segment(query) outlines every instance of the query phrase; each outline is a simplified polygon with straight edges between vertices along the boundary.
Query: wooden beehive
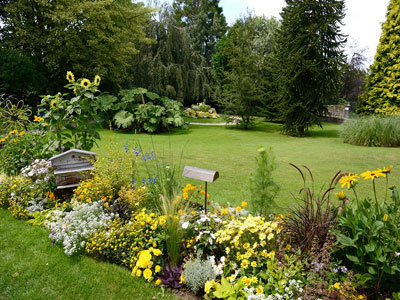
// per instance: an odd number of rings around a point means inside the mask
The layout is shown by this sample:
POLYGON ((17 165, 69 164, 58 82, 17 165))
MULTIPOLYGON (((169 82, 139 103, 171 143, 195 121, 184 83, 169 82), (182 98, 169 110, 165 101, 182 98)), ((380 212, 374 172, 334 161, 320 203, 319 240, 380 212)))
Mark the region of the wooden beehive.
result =
POLYGON ((89 171, 94 169, 92 161, 95 159, 96 153, 77 149, 72 149, 50 158, 54 172, 56 183, 57 189, 62 189, 73 188, 79 186, 81 180, 89 176, 89 171))

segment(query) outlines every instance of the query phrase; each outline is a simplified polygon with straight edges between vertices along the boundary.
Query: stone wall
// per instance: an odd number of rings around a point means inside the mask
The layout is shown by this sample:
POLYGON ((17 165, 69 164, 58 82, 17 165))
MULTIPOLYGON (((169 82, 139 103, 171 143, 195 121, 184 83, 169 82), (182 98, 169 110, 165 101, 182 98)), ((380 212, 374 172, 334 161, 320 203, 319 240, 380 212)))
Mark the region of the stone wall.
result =
POLYGON ((327 105, 326 107, 329 113, 323 116, 324 117, 329 121, 338 122, 342 122, 348 119, 349 117, 350 105, 327 105))

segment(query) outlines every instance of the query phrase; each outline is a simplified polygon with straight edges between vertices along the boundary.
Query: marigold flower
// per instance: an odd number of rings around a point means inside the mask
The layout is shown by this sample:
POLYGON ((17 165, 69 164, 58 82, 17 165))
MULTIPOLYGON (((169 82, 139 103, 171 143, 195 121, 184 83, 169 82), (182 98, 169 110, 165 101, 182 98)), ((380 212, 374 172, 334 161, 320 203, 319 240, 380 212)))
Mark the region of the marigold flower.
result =
POLYGON ((91 82, 87 79, 86 78, 82 79, 82 80, 80 84, 82 88, 87 89, 91 86, 91 82))
POLYGON ((158 249, 153 249, 153 251, 152 251, 155 256, 159 256, 162 255, 162 251, 158 249))
POLYGON ((75 78, 73 73, 70 71, 68 71, 66 77, 67 80, 71 83, 75 82, 75 78))
POLYGON ((248 203, 246 201, 242 201, 241 205, 243 208, 247 207, 248 203))
POLYGON ((147 280, 148 280, 150 279, 152 275, 152 271, 148 268, 146 269, 145 269, 143 273, 143 277, 147 280))
POLYGON ((239 205, 237 208, 236 206, 236 211, 240 212, 242 209, 239 205))
POLYGON ((246 259, 241 262, 241 267, 245 269, 249 268, 248 267, 248 259, 247 261, 246 259))
POLYGON ((263 292, 263 288, 261 285, 256 288, 256 293, 258 294, 262 294, 263 292))
POLYGON ((356 174, 352 174, 350 173, 347 175, 345 175, 340 178, 339 183, 341 183, 341 186, 342 188, 347 185, 347 189, 349 189, 355 184, 353 183, 357 181, 357 179, 355 179, 360 177, 356 174))
POLYGON ((250 286, 251 284, 251 280, 249 278, 245 278, 244 280, 244 284, 247 286, 250 286))
POLYGON ((94 79, 94 84, 95 86, 99 86, 100 85, 101 77, 98 75, 96 75, 94 79))

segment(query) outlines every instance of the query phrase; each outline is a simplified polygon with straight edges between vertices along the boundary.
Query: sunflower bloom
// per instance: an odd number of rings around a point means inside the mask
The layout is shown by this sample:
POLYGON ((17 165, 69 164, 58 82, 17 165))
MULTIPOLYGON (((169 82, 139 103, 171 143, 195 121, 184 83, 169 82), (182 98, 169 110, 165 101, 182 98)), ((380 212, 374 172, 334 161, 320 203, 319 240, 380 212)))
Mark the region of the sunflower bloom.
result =
POLYGON ((386 174, 381 171, 383 170, 377 169, 379 170, 371 171, 367 171, 359 175, 365 179, 363 180, 367 180, 369 179, 374 180, 375 178, 382 177, 386 177, 386 174))
POLYGON ((73 73, 70 71, 68 71, 66 77, 66 79, 69 80, 67 81, 71 83, 75 82, 75 78, 73 73))
POLYGON ((347 186, 347 189, 350 189, 354 184, 357 180, 358 179, 355 179, 360 177, 356 174, 352 174, 350 173, 347 175, 345 175, 340 178, 339 183, 341 183, 341 187, 347 186))
POLYGON ((95 86, 99 86, 100 85, 101 77, 98 75, 96 75, 94 79, 94 84, 95 86))
POLYGON ((80 84, 82 88, 87 89, 91 86, 91 82, 87 79, 85 78, 84 80, 83 78, 80 84))

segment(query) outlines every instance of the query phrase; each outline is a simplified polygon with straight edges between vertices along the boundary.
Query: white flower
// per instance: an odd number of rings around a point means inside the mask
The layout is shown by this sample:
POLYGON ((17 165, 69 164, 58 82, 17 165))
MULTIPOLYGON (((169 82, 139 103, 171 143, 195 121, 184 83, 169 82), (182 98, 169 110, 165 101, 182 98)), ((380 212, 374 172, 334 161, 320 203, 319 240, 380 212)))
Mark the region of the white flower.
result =
POLYGON ((189 225, 189 222, 187 221, 183 223, 182 226, 183 229, 187 229, 189 225))

